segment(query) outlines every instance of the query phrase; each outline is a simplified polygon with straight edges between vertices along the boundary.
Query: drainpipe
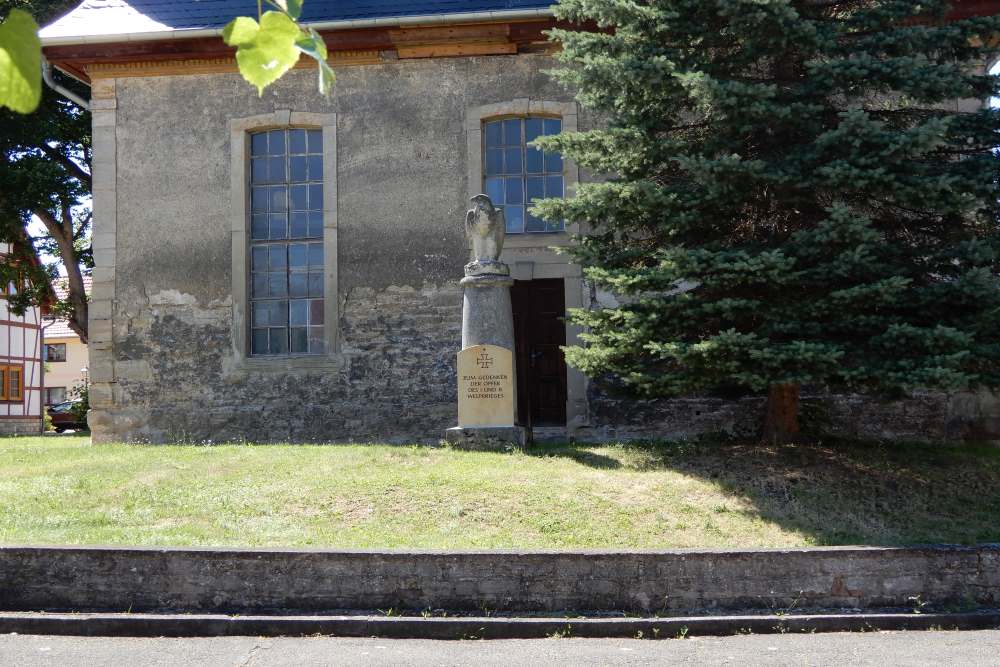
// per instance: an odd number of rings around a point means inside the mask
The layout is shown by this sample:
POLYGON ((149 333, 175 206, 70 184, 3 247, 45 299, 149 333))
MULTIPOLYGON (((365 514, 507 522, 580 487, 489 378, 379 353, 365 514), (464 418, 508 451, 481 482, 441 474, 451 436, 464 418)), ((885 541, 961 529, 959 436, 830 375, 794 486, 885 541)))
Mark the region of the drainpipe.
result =
POLYGON ((45 83, 53 90, 73 102, 78 106, 88 111, 90 110, 90 103, 70 90, 56 83, 52 75, 52 65, 42 56, 42 77, 45 83))

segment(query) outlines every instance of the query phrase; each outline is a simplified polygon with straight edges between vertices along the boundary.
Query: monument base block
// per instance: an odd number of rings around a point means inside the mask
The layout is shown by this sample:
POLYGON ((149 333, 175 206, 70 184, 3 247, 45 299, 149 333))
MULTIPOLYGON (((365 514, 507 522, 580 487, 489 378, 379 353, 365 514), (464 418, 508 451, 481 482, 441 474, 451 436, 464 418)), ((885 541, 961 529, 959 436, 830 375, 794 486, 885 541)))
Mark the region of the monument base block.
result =
POLYGON ((508 427, 455 427, 445 430, 445 440, 452 446, 458 449, 474 451, 511 451, 524 448, 531 442, 531 429, 521 426, 512 426, 508 427))

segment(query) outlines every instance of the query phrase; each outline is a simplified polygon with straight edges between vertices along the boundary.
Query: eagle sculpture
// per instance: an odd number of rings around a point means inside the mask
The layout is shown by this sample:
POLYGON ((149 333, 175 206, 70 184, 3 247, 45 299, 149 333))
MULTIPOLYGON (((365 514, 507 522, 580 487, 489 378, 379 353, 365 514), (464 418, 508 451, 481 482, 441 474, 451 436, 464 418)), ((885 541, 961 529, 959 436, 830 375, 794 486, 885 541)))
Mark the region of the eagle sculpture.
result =
POLYGON ((466 275, 496 274, 509 275, 509 268, 499 260, 506 233, 506 226, 503 211, 495 208, 487 195, 479 194, 470 198, 473 206, 467 213, 465 225, 467 235, 471 242, 473 259, 465 268, 466 275))

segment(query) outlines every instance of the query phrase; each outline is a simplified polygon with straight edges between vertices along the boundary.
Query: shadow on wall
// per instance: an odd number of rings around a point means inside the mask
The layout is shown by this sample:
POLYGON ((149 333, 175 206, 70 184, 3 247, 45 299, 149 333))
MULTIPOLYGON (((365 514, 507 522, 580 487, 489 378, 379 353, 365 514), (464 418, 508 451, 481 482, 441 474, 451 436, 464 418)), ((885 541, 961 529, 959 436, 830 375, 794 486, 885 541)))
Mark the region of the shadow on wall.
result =
MULTIPOLYGON (((821 444, 775 446, 721 442, 694 441, 671 443, 632 442, 615 445, 610 453, 607 445, 569 444, 535 445, 526 453, 540 457, 566 457, 591 468, 629 470, 639 473, 670 470, 709 482, 742 500, 737 507, 720 506, 713 509, 717 513, 737 512, 799 532, 815 545, 842 545, 855 544, 897 546, 908 544, 945 543, 970 544, 1000 542, 1000 447, 986 444, 938 445, 923 443, 833 442, 821 444)), ((699 502, 696 496, 687 501, 699 502)))

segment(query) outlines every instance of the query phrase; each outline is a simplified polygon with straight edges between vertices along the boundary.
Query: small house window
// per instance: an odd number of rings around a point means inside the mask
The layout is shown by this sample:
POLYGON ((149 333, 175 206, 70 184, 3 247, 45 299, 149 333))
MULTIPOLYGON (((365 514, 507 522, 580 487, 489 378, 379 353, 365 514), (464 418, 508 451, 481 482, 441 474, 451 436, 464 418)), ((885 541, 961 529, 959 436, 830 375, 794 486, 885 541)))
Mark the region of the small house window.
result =
POLYGON ((43 350, 44 356, 44 360, 50 362, 66 362, 66 343, 58 343, 56 344, 45 344, 43 350))
POLYGON ((528 116, 521 118, 508 118, 484 122, 483 131, 484 141, 483 166, 485 192, 496 206, 503 207, 508 233, 558 232, 564 229, 564 223, 548 223, 528 213, 533 201, 539 199, 564 196, 563 160, 560 154, 541 150, 527 145, 537 137, 559 134, 562 128, 562 119, 537 116, 528 116))
POLYGON ((325 352, 324 326, 323 161, 322 130, 282 129, 251 134, 250 217, 250 332, 251 354, 255 356, 317 354, 325 352))
POLYGON ((19 365, 0 365, 0 400, 5 401, 17 402, 22 401, 24 397, 23 372, 23 366, 19 365))
POLYGON ((46 387, 45 399, 46 405, 54 405, 66 401, 67 395, 67 391, 65 387, 46 387))

